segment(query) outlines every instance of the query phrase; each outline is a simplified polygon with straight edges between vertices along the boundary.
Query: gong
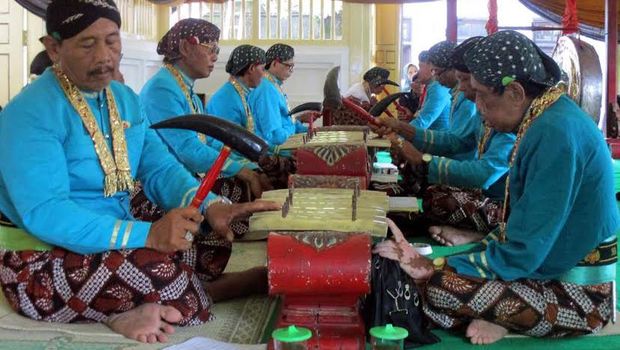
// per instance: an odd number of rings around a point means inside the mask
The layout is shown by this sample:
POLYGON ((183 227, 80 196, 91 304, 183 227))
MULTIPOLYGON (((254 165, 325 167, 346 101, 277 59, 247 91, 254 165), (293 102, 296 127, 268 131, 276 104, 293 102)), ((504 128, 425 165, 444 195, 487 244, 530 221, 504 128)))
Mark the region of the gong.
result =
POLYGON ((562 36, 558 41, 553 53, 553 58, 559 65, 563 72, 563 76, 562 80, 567 84, 567 94, 587 113, 598 123, 600 118, 603 89, 602 88, 602 73, 599 58, 593 46, 573 36, 562 36))

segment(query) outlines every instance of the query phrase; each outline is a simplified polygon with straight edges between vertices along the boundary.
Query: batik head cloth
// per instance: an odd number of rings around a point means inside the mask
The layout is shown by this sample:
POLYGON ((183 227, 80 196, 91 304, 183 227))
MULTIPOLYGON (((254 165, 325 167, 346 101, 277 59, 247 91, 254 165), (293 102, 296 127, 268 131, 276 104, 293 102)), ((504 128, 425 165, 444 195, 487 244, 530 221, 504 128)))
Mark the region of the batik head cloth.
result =
POLYGON ((184 39, 190 40, 192 43, 196 44, 217 42, 219 40, 220 32, 219 28, 206 20, 193 18, 188 18, 178 22, 165 34, 159 42, 157 48, 157 53, 165 56, 167 60, 173 60, 180 57, 180 42, 184 39))
POLYGON ((561 72, 558 65, 526 36, 515 31, 499 31, 483 39, 470 50, 466 52, 464 58, 467 66, 476 80, 484 85, 496 88, 507 85, 514 80, 536 83, 547 86, 553 86, 559 81, 561 72))
POLYGON ((232 52, 226 65, 226 72, 234 76, 235 76, 247 67, 253 64, 265 64, 266 62, 265 51, 258 47, 250 45, 242 45, 235 48, 232 52))
POLYGON ((269 65, 275 60, 277 60, 280 62, 284 62, 294 58, 295 53, 294 48, 288 45, 280 43, 278 43, 271 46, 266 52, 266 64, 269 65))
POLYGON ((462 72, 469 73, 469 70, 466 65, 464 59, 464 54, 469 50, 474 47, 484 37, 480 36, 475 36, 467 39, 453 49, 450 59, 452 68, 462 72))
POLYGON ((454 48, 455 48, 456 44, 452 42, 448 41, 442 41, 432 46, 428 51, 429 61, 435 66, 441 68, 451 68, 451 64, 450 57, 454 48))
POLYGON ((373 67, 366 72, 363 76, 363 80, 369 83, 370 86, 374 88, 376 86, 388 84, 398 86, 398 84, 388 79, 390 73, 387 69, 380 67, 373 67))
POLYGON ((106 18, 117 24, 120 29, 121 23, 121 17, 115 3, 111 0, 53 0, 49 4, 46 10, 46 29, 48 34, 58 40, 68 39, 76 35, 84 30, 100 18, 106 18))

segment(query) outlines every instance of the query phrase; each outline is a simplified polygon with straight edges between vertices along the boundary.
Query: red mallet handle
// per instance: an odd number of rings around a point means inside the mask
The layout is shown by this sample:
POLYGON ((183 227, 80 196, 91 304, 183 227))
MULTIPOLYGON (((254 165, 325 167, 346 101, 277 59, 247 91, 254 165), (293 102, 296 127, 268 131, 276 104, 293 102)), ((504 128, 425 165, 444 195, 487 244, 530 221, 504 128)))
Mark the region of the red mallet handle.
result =
POLYGON ((202 180, 200 185, 190 205, 195 208, 199 208, 203 202, 209 192, 212 188, 223 167, 226 160, 231 153, 231 149, 224 145, 213 165, 207 174, 202 180))
POLYGON ((343 99, 342 97, 342 102, 345 106, 353 111, 362 119, 369 123, 371 123, 375 125, 380 126, 380 125, 371 114, 370 114, 364 109, 349 99, 345 97, 343 99))

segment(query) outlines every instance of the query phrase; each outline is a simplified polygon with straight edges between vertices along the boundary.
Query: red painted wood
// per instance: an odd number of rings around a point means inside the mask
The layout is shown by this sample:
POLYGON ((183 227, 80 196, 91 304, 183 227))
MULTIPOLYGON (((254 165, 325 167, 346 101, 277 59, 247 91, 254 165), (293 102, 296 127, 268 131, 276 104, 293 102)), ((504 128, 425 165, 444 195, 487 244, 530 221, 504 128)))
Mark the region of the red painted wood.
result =
MULTIPOLYGON (((371 240, 369 234, 361 234, 351 235, 345 240, 330 247, 317 248, 301 241, 288 234, 269 233, 267 249, 269 276, 269 294, 300 295, 331 295, 332 293, 362 295, 368 292, 370 287, 370 254, 371 240)), ((345 234, 335 234, 341 237, 345 234)), ((324 239, 326 243, 330 239, 324 239)))
POLYGON ((315 153, 315 147, 305 146, 296 151, 297 167, 297 174, 306 175, 331 175, 354 176, 359 176, 369 178, 370 174, 370 169, 368 152, 366 146, 362 144, 355 148, 349 153, 341 158, 332 165, 328 164, 315 153))

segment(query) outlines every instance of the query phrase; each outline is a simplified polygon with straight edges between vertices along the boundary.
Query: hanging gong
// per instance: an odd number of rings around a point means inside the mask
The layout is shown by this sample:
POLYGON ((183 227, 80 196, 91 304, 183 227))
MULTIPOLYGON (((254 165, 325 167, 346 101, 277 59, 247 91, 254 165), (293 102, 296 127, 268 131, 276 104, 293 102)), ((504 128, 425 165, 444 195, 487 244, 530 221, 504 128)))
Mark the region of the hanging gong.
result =
POLYGON ((563 79, 567 84, 567 94, 587 113, 598 123, 600 117, 602 98, 602 76, 599 58, 593 46, 573 36, 562 36, 558 41, 553 53, 553 58, 559 65, 563 73, 563 79))

